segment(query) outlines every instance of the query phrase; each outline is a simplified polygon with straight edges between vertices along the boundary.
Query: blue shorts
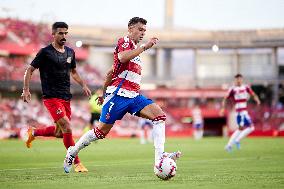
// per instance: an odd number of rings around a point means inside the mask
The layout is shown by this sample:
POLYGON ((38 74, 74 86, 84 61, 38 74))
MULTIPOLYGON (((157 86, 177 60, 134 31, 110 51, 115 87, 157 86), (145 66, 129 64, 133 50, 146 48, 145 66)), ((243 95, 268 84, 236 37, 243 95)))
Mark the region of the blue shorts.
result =
POLYGON ((139 95, 133 98, 129 98, 113 94, 110 94, 105 98, 100 118, 100 121, 107 124, 114 124, 116 120, 121 120, 126 113, 129 113, 133 115, 138 115, 141 110, 148 105, 153 103, 153 101, 152 100, 147 98, 142 95, 139 95))
POLYGON ((197 123, 199 124, 193 124, 193 128, 198 129, 199 129, 203 128, 203 124, 201 123, 197 123))
POLYGON ((239 127, 247 127, 251 126, 252 122, 250 117, 248 113, 246 112, 241 112, 237 114, 237 123, 239 127))

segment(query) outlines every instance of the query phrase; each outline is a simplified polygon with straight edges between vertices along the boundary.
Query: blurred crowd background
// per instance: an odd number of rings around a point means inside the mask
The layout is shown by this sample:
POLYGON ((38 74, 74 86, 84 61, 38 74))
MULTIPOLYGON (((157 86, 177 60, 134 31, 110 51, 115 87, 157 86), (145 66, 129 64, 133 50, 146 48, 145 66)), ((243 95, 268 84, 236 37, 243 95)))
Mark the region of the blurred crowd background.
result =
MULTIPOLYGON (((233 77, 236 73, 242 73, 246 81, 259 96, 262 102, 261 106, 257 106, 253 102, 249 101, 249 111, 256 127, 253 136, 284 136, 284 28, 235 30, 205 30, 189 29, 175 30, 172 24, 172 0, 165 0, 165 24, 163 29, 149 29, 147 36, 157 35, 160 40, 157 47, 146 52, 142 55, 143 65, 142 93, 156 101, 165 111, 167 115, 167 136, 188 137, 192 136, 192 108, 197 105, 201 108, 204 121, 204 136, 228 136, 236 127, 233 107, 229 103, 225 116, 219 114, 222 98, 226 95, 228 88, 232 85, 233 77)), ((0 132, 0 138, 19 137, 22 129, 28 126, 38 127, 53 124, 51 118, 41 101, 41 90, 38 71, 34 72, 31 85, 32 101, 28 104, 21 101, 20 97, 22 90, 24 71, 41 47, 45 46, 52 41, 50 23, 30 21, 13 18, 0 18, 0 132)), ((75 49, 77 62, 77 69, 89 86, 94 91, 102 86, 106 72, 112 65, 112 54, 117 39, 127 33, 126 27, 105 27, 78 25, 71 25, 69 30, 68 45, 75 49)), ((90 120, 90 109, 88 100, 82 93, 80 88, 72 80, 72 92, 74 97, 72 103, 72 126, 76 136, 80 136, 90 120)), ((138 136, 138 119, 127 115, 122 121, 117 122, 115 127, 109 136, 138 136)))

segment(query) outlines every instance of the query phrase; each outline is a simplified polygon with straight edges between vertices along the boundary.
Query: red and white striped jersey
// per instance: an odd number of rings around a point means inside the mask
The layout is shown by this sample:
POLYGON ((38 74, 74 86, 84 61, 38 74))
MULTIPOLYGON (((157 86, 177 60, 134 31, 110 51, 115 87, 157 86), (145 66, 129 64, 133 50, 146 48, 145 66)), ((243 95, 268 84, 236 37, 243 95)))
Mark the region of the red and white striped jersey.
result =
POLYGON ((142 64, 140 57, 141 56, 138 56, 125 63, 121 63, 118 57, 118 53, 127 50, 132 50, 137 48, 137 47, 133 41, 131 40, 126 36, 124 38, 120 38, 118 41, 117 45, 114 52, 114 62, 113 67, 112 80, 111 84, 107 88, 106 93, 112 93, 117 90, 117 88, 121 82, 123 80, 124 80, 122 85, 119 89, 117 94, 125 97, 132 98, 136 97, 139 93, 140 88, 142 64))
POLYGON ((239 112, 246 111, 247 109, 247 102, 251 94, 252 96, 254 93, 251 88, 247 85, 242 85, 240 86, 234 86, 229 89, 227 98, 233 98, 235 106, 236 111, 239 112))

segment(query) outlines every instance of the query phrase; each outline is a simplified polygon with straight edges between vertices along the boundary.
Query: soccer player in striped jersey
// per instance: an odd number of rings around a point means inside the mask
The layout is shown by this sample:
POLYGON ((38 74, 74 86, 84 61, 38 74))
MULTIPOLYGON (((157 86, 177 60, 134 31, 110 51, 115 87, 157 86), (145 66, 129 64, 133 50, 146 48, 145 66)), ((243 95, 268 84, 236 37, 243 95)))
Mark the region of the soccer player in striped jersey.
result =
POLYGON ((248 85, 243 84, 243 77, 241 74, 237 74, 236 76, 235 74, 235 85, 229 89, 228 94, 223 100, 222 103, 221 114, 224 114, 224 111, 227 99, 232 98, 235 106, 235 109, 237 113, 236 120, 238 125, 238 129, 233 133, 229 140, 229 141, 225 147, 225 148, 229 153, 232 149, 233 144, 235 144, 238 150, 239 148, 240 150, 240 141, 249 134, 254 131, 254 127, 250 117, 248 113, 247 106, 247 102, 249 99, 251 95, 255 101, 259 106, 261 102, 258 97, 248 85))
POLYGON ((160 107, 151 100, 140 94, 139 93, 141 77, 142 63, 141 59, 139 55, 145 51, 153 47, 158 42, 158 38, 154 37, 150 38, 145 44, 137 45, 143 38, 145 34, 147 21, 144 18, 134 17, 128 22, 128 35, 119 39, 114 51, 114 63, 112 68, 107 74, 103 90, 104 94, 104 99, 101 98, 100 101, 103 105, 99 125, 93 129, 84 134, 74 146, 68 149, 64 162, 64 172, 69 173, 72 167, 72 162, 74 158, 79 152, 82 149, 87 146, 93 141, 105 138, 113 126, 116 120, 120 120, 127 113, 148 119, 153 122, 153 136, 155 151, 155 164, 159 161, 161 157, 167 156, 173 159, 177 159, 181 156, 181 152, 168 153, 164 152, 165 134, 165 126, 166 116, 160 107))

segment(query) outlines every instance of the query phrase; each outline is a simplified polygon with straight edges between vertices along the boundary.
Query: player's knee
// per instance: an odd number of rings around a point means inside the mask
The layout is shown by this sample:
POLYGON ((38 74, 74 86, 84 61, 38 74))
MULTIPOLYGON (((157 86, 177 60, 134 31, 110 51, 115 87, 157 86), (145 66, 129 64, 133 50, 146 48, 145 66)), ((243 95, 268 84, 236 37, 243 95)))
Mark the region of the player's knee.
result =
POLYGON ((63 138, 63 133, 61 132, 57 132, 56 134, 55 132, 55 137, 58 138, 63 138))
POLYGON ((71 133, 72 132, 71 128, 70 123, 67 119, 60 119, 57 123, 59 124, 61 128, 63 133, 71 133))
POLYGON ((244 128, 243 126, 239 126, 239 130, 241 131, 245 129, 244 128))
POLYGON ((157 122, 166 121, 166 115, 164 114, 160 116, 158 116, 152 119, 153 124, 154 123, 157 122))
POLYGON ((103 130, 98 128, 99 127, 95 127, 94 130, 94 132, 97 138, 100 139, 104 139, 108 133, 110 131, 107 132, 103 130))

